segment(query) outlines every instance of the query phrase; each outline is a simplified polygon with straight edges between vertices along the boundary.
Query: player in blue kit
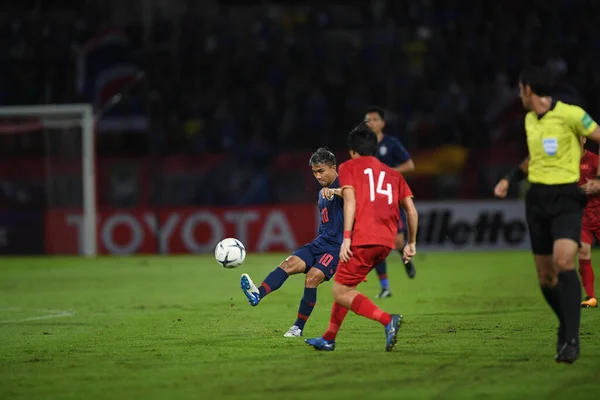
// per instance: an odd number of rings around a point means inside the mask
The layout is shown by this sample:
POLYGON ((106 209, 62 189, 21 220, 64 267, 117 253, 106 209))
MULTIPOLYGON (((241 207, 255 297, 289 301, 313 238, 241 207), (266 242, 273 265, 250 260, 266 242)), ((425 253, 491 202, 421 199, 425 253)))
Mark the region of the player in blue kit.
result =
MULTIPOLYGON (((406 172, 414 170, 415 166, 413 161, 410 155, 397 138, 383 134, 385 119, 384 110, 376 105, 368 108, 365 116, 365 120, 372 131, 376 134, 378 141, 378 145, 377 158, 386 165, 402 174, 406 172)), ((381 291, 377 298, 383 298, 390 297, 391 293, 387 276, 387 264, 385 260, 375 267, 381 286, 381 291)), ((401 218, 398 225, 398 233, 396 239, 395 246, 401 257, 405 243, 406 215, 401 208, 401 218)), ((405 264, 406 273, 410 278, 414 278, 416 274, 416 270, 412 260, 405 264)))
POLYGON ((318 204, 320 215, 320 223, 318 229, 318 236, 311 242, 299 248, 266 277, 259 287, 255 285, 248 274, 241 274, 241 287, 251 306, 257 306, 262 299, 270 293, 280 288, 290 275, 306 273, 304 294, 299 307, 296 321, 283 337, 301 337, 305 325, 315 306, 317 298, 317 288, 319 284, 330 279, 335 273, 339 259, 340 246, 343 240, 343 202, 339 185, 335 155, 326 148, 319 148, 311 157, 309 162, 314 176, 323 188, 319 193, 318 204))

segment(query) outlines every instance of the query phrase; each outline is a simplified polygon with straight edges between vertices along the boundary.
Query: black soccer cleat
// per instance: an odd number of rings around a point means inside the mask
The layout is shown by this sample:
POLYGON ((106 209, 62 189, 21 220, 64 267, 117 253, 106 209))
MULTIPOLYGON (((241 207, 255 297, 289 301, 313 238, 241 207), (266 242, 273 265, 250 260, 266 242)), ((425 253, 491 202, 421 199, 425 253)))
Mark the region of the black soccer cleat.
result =
POLYGON ((411 260, 404 264, 404 265, 406 272, 409 278, 413 279, 414 278, 416 274, 416 270, 412 260, 411 260))
POLYGON ((577 339, 572 339, 567 342, 563 344, 562 348, 559 351, 555 357, 556 362, 561 363, 573 364, 579 357, 580 350, 579 347, 579 343, 577 339))

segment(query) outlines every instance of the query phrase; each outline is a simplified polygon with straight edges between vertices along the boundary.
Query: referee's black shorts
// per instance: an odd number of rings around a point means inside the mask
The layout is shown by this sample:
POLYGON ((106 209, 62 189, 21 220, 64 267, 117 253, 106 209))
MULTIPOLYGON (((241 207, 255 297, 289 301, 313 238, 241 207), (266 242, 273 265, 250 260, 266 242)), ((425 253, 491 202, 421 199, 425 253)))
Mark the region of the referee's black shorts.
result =
POLYGON ((532 250, 535 255, 552 255, 554 242, 559 239, 571 239, 580 245, 581 225, 583 210, 587 202, 587 196, 576 184, 548 185, 532 183, 526 197, 526 214, 532 250))

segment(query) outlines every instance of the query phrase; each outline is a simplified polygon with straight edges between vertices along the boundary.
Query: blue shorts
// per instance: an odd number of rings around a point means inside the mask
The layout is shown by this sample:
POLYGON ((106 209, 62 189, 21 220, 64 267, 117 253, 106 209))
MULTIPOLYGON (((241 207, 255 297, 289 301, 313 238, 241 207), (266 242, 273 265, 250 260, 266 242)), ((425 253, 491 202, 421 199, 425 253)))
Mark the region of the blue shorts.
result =
POLYGON ((305 273, 307 273, 311 267, 319 269, 324 273, 326 280, 330 280, 335 273, 339 260, 339 247, 323 246, 323 244, 312 241, 296 250, 292 255, 296 256, 303 260, 306 264, 306 268, 305 273))
POLYGON ((400 218, 398 222, 398 228, 397 232, 398 234, 407 232, 407 220, 406 213, 402 207, 400 207, 400 218))

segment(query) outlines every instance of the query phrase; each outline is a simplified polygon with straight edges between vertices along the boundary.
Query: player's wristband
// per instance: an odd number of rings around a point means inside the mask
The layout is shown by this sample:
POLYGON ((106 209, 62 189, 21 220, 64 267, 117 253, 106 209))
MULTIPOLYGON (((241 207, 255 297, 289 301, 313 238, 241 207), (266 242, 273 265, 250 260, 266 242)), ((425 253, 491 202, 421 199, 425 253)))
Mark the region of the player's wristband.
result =
POLYGON ((351 239, 352 233, 351 231, 344 231, 343 236, 344 239, 351 239))
POLYGON ((505 177, 510 183, 515 182, 519 182, 524 179, 525 179, 526 175, 524 171, 519 167, 521 166, 517 166, 508 173, 505 177))
POLYGON ((594 178, 597 180, 600 180, 600 175, 598 175, 594 178))

